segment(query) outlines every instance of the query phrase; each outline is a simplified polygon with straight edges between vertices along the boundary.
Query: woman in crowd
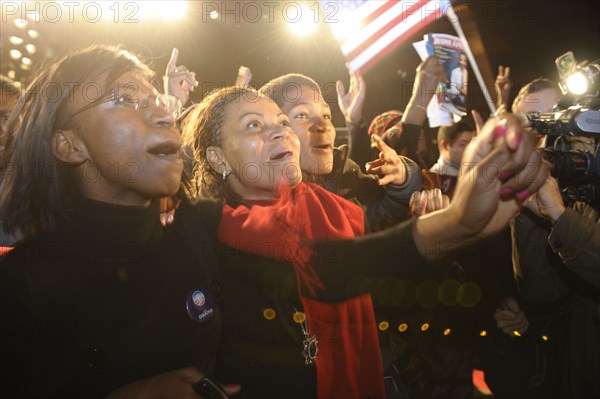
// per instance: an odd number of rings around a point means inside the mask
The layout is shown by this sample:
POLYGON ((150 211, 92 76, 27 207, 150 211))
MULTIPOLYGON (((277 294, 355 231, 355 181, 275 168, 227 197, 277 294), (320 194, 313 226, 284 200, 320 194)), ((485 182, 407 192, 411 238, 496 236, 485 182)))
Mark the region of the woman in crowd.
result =
MULTIPOLYGON (((174 125, 177 114, 171 105, 176 101, 158 93, 149 81, 153 73, 131 53, 115 47, 97 46, 71 54, 46 68, 34 80, 14 110, 21 116, 13 119, 5 154, 9 163, 20 166, 5 173, 0 190, 0 212, 7 232, 23 231, 25 238, 0 261, 0 321, 3 333, 0 348, 3 380, 0 396, 7 398, 100 398, 121 387, 112 397, 195 397, 192 384, 212 372, 221 324, 216 256, 206 249, 214 245, 217 221, 210 215, 219 214, 222 205, 192 204, 182 196, 176 222, 164 228, 159 220, 159 198, 179 193, 183 163, 177 155, 181 139, 174 125)), ((231 394, 240 388, 226 387, 231 394)))
MULTIPOLYGON (((506 217, 518 209, 517 200, 537 187, 537 182, 525 191, 520 172, 505 182, 483 181, 480 176, 466 183, 454 206, 421 219, 412 227, 410 223, 362 240, 350 240, 364 232, 362 212, 357 206, 325 191, 317 185, 302 183, 298 164, 302 162, 302 150, 285 114, 272 102, 250 89, 230 87, 211 93, 189 117, 184 128, 184 142, 193 148, 198 164, 195 174, 195 190, 200 194, 223 200, 226 204, 219 230, 219 238, 229 249, 223 253, 222 271, 224 292, 225 329, 219 371, 224 380, 239 379, 244 387, 243 393, 251 397, 380 397, 384 396, 375 325, 370 297, 359 289, 349 289, 348 281, 364 275, 379 276, 405 274, 411 269, 423 272, 431 269, 421 254, 431 261, 443 259, 450 248, 455 249, 473 241, 476 235, 485 236, 497 231, 497 223, 506 223, 506 217), (493 210, 477 222, 480 207, 467 198, 476 193, 480 195, 485 208, 494 202, 493 210), (457 209, 464 211, 467 203, 474 207, 466 218, 472 220, 459 228, 454 224, 457 209), (498 204, 499 186, 509 184, 502 189, 505 200, 498 204), (334 241, 308 245, 314 239, 334 241), (427 243, 434 246, 435 252, 421 246, 427 243), (396 258, 401 266, 390 264, 389 260, 396 258), (309 367, 316 360, 316 371, 309 367), (496 211, 498 218, 488 219, 496 211)), ((511 169, 511 175, 521 170, 523 159, 506 163, 511 150, 506 147, 487 153, 510 135, 509 146, 517 147, 523 136, 511 125, 498 125, 496 131, 482 135, 488 142, 472 148, 467 159, 473 162, 484 161, 471 171, 476 174, 490 162, 511 169)), ((536 181, 547 173, 542 166, 536 173, 536 181)), ((540 166, 541 160, 534 156, 531 161, 540 166)), ((523 148, 532 147, 529 140, 523 148)))
MULTIPOLYGON (((363 207, 366 217, 368 231, 376 231, 406 219, 409 199, 413 192, 420 186, 421 176, 418 166, 408 158, 399 156, 380 139, 377 144, 380 151, 380 158, 367 164, 367 174, 362 173, 360 166, 349 157, 350 148, 346 145, 334 147, 336 132, 331 119, 331 111, 322 94, 319 85, 312 78, 299 74, 287 74, 272 80, 261 88, 260 92, 269 97, 286 113, 290 120, 292 128, 299 138, 301 146, 300 165, 306 181, 315 182, 329 191, 347 199, 363 207), (382 179, 377 179, 376 175, 382 175, 382 179)), ((350 132, 354 147, 361 145, 359 137, 368 137, 365 132, 350 132)), ((355 131, 361 122, 349 121, 347 116, 347 125, 355 131)))
MULTIPOLYGON (((95 47, 69 55, 41 72, 18 103, 5 154, 7 161, 21 167, 3 176, 0 205, 7 232, 22 231, 26 238, 0 260, 0 322, 5 332, 0 344, 4 397, 48 397, 175 398, 194 397, 206 383, 196 384, 206 374, 211 374, 220 330, 220 297, 227 292, 217 277, 214 241, 223 204, 191 203, 180 191, 182 163, 177 154, 180 145, 172 99, 158 94, 149 82, 150 71, 130 53, 113 47, 95 47), (181 201, 175 220, 168 227, 159 222, 159 198, 176 195, 181 201), (102 87, 101 93, 90 99, 90 85, 102 87)), ((518 209, 518 198, 535 191, 546 173, 542 167, 537 175, 522 172, 525 165, 541 161, 531 153, 532 140, 510 119, 505 124, 492 122, 481 133, 481 140, 467 152, 473 178, 459 183, 454 203, 446 210, 408 222, 381 234, 360 239, 318 243, 290 254, 307 266, 305 281, 314 281, 316 275, 325 289, 318 299, 336 302, 349 295, 344 293, 348 276, 364 274, 366 268, 382 274, 397 274, 399 267, 389 263, 390 253, 401 254, 400 264, 423 268, 443 258, 448 251, 499 231, 518 209), (516 175, 505 181, 482 172, 492 162, 516 175)), ((316 355, 313 334, 298 314, 299 323, 306 328, 308 361, 316 355)), ((279 376, 273 368, 263 379, 249 381, 249 386, 263 386, 279 376)), ((348 219, 343 238, 350 238, 360 227, 348 219)), ((266 360, 259 357, 239 367, 262 367, 266 360)), ((236 212, 226 209, 224 222, 235 223, 236 212)), ((259 214, 268 225, 273 225, 273 212, 259 214)), ((288 375, 288 389, 294 389, 295 375, 288 375)), ((264 276, 266 286, 279 275, 264 276)), ((240 387, 224 387, 230 395, 240 387)), ((289 157, 288 150, 271 155, 289 157)))

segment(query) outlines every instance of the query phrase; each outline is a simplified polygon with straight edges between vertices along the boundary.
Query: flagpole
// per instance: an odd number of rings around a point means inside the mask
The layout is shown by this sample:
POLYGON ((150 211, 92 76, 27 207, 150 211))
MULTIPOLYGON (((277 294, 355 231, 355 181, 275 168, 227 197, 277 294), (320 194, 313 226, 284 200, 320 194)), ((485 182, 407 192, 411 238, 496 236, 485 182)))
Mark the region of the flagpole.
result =
POLYGON ((450 22, 461 39, 463 43, 464 49, 483 93, 485 98, 492 113, 496 112, 496 108, 488 91, 475 59, 463 31, 459 21, 458 17, 454 11, 452 6, 450 3, 448 6, 447 15, 450 21, 450 22))

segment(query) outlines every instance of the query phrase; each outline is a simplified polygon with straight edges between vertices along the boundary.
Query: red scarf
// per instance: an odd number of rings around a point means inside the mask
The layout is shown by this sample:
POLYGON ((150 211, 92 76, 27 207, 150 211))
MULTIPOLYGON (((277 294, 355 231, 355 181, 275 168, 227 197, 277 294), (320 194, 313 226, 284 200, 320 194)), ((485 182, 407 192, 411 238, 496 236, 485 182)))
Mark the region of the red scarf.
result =
POLYGON ((0 256, 5 255, 3 254, 7 253, 13 249, 13 247, 1 247, 0 245, 0 256))
MULTIPOLYGON (((230 247, 263 256, 286 260, 294 266, 299 286, 305 288, 310 296, 316 296, 318 289, 326 289, 310 264, 311 254, 310 239, 350 239, 364 234, 364 215, 360 207, 311 183, 301 183, 291 191, 288 186, 282 189, 279 200, 269 205, 240 206, 235 209, 225 205, 218 235, 221 242, 230 247), (256 245, 257 236, 268 245, 256 245)), ((375 318, 370 295, 366 294, 336 303, 325 303, 300 295, 309 326, 309 332, 317 336, 319 352, 316 362, 318 398, 385 398, 382 365, 375 318)))

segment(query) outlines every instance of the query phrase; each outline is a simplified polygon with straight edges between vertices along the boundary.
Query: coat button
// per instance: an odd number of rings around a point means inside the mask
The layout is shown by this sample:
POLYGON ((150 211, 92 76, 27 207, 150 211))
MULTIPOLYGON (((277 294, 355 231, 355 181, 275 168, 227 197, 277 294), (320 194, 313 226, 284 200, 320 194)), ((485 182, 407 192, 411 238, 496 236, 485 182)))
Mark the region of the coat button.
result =
POLYGON ((106 357, 105 353, 101 349, 97 347, 93 347, 84 352, 81 357, 81 363, 82 367, 92 370, 96 370, 100 369, 104 367, 106 363, 106 357))

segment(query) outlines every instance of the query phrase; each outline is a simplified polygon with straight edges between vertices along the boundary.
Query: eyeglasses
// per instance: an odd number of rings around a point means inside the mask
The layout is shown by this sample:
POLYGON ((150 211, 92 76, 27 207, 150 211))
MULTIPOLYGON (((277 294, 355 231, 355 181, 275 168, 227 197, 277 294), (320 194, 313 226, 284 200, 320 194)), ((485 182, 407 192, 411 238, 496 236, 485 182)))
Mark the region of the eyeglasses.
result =
POLYGON ((166 94, 155 95, 138 92, 134 94, 124 93, 120 93, 114 90, 110 90, 106 95, 99 98, 83 107, 72 114, 71 118, 95 106, 108 102, 113 102, 117 105, 137 110, 143 109, 147 108, 149 104, 153 104, 170 115, 176 120, 181 116, 182 110, 182 106, 180 100, 176 97, 172 95, 166 94))

